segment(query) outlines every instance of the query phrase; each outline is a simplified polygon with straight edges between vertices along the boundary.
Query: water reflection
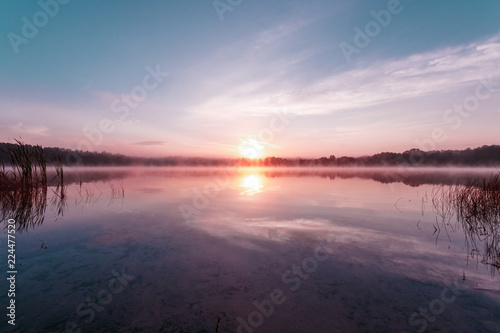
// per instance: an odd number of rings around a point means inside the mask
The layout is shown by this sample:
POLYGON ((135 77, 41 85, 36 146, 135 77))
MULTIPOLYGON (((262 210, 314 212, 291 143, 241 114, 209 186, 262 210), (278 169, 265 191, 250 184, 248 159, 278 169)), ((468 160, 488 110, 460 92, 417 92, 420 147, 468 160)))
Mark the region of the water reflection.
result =
POLYGON ((296 178, 308 177, 328 179, 333 181, 337 178, 344 179, 367 179, 386 184, 400 183, 414 187, 428 184, 435 185, 465 184, 469 181, 491 176, 499 170, 494 168, 379 168, 375 167, 369 168, 300 168, 296 167, 282 168, 242 168, 194 167, 172 167, 168 168, 156 167, 121 167, 93 168, 65 168, 65 183, 69 185, 93 182, 99 182, 120 181, 127 178, 146 177, 169 178, 198 178, 215 177, 223 175, 239 176, 237 175, 252 174, 267 178, 296 178))
MULTIPOLYGON (((500 269, 500 173, 490 177, 479 180, 469 180, 466 185, 458 185, 447 187, 437 187, 432 194, 432 201, 434 210, 441 219, 441 224, 447 233, 447 225, 453 230, 453 225, 455 225, 455 229, 461 227, 465 234, 465 242, 467 250, 467 255, 472 258, 481 257, 481 263, 491 266, 492 275, 500 269), (453 216, 456 216, 456 223, 452 223, 453 216)), ((441 228, 437 222, 436 231, 440 232, 441 228)))
MULTIPOLYGON (((358 174, 353 170, 168 169, 144 169, 118 170, 114 176, 86 173, 72 175, 65 173, 66 186, 47 193, 66 200, 63 205, 53 205, 54 212, 64 212, 64 223, 53 223, 51 218, 18 239, 24 253, 22 277, 26 287, 19 294, 21 322, 17 332, 43 332, 64 331, 67 321, 79 322, 83 331, 102 332, 111 327, 117 332, 212 332, 220 316, 220 332, 238 332, 238 316, 245 319, 276 289, 282 290, 287 300, 253 332, 312 332, 333 332, 370 332, 417 331, 408 320, 412 313, 435 299, 457 279, 466 290, 429 325, 429 330, 496 332, 500 327, 494 311, 500 311, 499 279, 481 265, 468 265, 464 233, 435 198, 451 187, 433 185, 470 175, 480 177, 491 175, 492 170, 459 172, 458 176, 445 171, 423 173, 417 189, 400 181, 384 183, 381 179, 400 179, 397 173, 388 178, 372 169, 358 174), (89 324, 74 310, 90 296, 94 297, 105 285, 113 268, 122 269, 137 277, 134 287, 112 297, 114 301, 89 324), (195 199, 197 212, 194 223, 186 223, 178 209, 182 204, 192 204, 195 199), (333 250, 328 260, 314 263, 311 259, 318 244, 333 250), (444 236, 436 243, 433 233, 437 217, 444 236), (202 197, 207 184, 225 184, 208 195, 202 197), (49 245, 47 250, 40 251, 40 241, 49 245), (37 322, 37 329, 30 329, 33 322, 37 322)), ((406 174, 406 180, 418 176, 406 174)), ((483 249, 478 242, 476 248, 483 253, 483 249)))
MULTIPOLYGON (((64 185, 56 182, 49 183, 52 195, 47 196, 47 189, 37 188, 3 193, 0 203, 0 210, 2 221, 12 217, 20 222, 21 230, 40 225, 44 221, 47 202, 51 203, 55 210, 55 219, 63 214, 69 208, 67 204, 67 189, 69 185, 78 195, 75 199, 76 206, 91 207, 97 203, 103 195, 102 187, 110 187, 111 194, 109 200, 108 205, 114 204, 118 198, 123 205, 124 190, 123 185, 123 179, 136 179, 139 183, 146 178, 165 179, 186 179, 209 178, 215 179, 228 177, 232 179, 239 179, 237 186, 241 189, 240 194, 250 196, 263 192, 265 179, 323 178, 341 184, 338 180, 370 179, 382 184, 390 184, 390 191, 394 192, 394 184, 403 184, 415 187, 426 185, 458 185, 482 179, 491 175, 494 169, 445 169, 441 168, 433 169, 424 169, 368 168, 265 168, 107 168, 70 168, 65 171, 64 185)), ((360 208, 366 204, 357 199, 352 200, 345 195, 340 205, 360 208)), ((169 185, 163 187, 151 187, 146 190, 153 193, 165 190, 169 185)), ((307 201, 313 206, 318 205, 318 198, 307 201)), ((347 192, 352 189, 347 187, 342 190, 347 192)), ((363 185, 368 186, 368 182, 363 185)))
MULTIPOLYGON (((80 207, 91 207, 95 205, 104 194, 98 185, 94 183, 81 183, 77 187, 74 183, 73 186, 63 183, 59 183, 55 186, 51 185, 32 187, 34 186, 21 186, 13 190, 2 190, 0 198, 0 220, 6 223, 10 219, 16 220, 16 232, 20 233, 28 231, 33 228, 40 227, 48 217, 53 221, 57 221, 60 218, 70 209, 68 203, 68 197, 73 197, 75 203, 73 208, 80 207), (73 195, 68 194, 68 186, 70 186, 73 195)), ((118 200, 123 200, 125 192, 121 184, 108 183, 110 190, 110 197, 108 206, 114 203, 118 200)))
POLYGON ((258 193, 261 192, 264 187, 262 178, 260 175, 256 174, 253 174, 249 175, 245 175, 241 177, 241 184, 240 186, 244 189, 246 189, 240 194, 243 195, 253 195, 258 193))
POLYGON ((14 189, 2 189, 0 195, 0 219, 6 223, 10 219, 16 220, 16 226, 17 232, 21 232, 26 231, 31 228, 34 228, 42 224, 44 220, 47 204, 47 186, 19 186, 14 189))
POLYGON ((53 195, 50 201, 52 206, 55 210, 56 217, 56 221, 61 215, 61 218, 64 214, 64 213, 67 208, 67 197, 68 199, 67 191, 67 187, 68 186, 63 183, 61 183, 57 185, 55 190, 51 189, 53 193, 53 195))

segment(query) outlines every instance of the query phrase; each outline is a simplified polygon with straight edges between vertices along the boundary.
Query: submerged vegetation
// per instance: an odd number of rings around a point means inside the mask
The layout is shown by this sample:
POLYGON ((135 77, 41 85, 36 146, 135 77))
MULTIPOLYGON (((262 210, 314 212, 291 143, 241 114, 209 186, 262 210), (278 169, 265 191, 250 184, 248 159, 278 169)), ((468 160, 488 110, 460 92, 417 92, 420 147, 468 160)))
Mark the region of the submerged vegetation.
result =
POLYGON ((445 188, 440 186, 432 195, 432 202, 434 207, 434 211, 442 218, 444 227, 448 224, 455 214, 458 225, 461 225, 465 234, 465 240, 468 254, 473 257, 479 254, 482 256, 482 263, 491 265, 498 270, 500 267, 500 173, 492 175, 489 179, 471 180, 464 185, 457 185, 445 188), (483 246, 484 250, 480 252, 479 245, 483 246))

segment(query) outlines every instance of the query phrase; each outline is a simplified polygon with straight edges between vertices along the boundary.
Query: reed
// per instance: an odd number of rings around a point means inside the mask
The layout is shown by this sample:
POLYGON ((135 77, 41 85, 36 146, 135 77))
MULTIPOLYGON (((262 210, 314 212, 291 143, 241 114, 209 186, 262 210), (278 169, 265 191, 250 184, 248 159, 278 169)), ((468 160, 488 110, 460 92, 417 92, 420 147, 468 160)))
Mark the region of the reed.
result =
POLYGON ((496 267, 500 267, 500 174, 496 174, 488 179, 472 182, 456 191, 455 206, 459 219, 463 221, 463 225, 468 239, 476 248, 476 241, 484 243, 483 262, 492 265, 496 267))
MULTIPOLYGON (((33 146, 26 145, 20 140, 15 139, 16 143, 7 145, 2 151, 9 157, 10 167, 6 167, 2 164, 0 171, 0 218, 5 221, 11 218, 15 219, 18 231, 26 231, 30 228, 40 224, 43 222, 47 205, 47 191, 48 187, 47 172, 47 165, 42 146, 37 145, 33 146)), ((63 178, 62 163, 60 158, 59 163, 55 163, 58 180, 58 188, 63 186, 62 182, 63 178)))
POLYGON ((0 217, 2 220, 15 219, 18 232, 27 231, 28 229, 39 225, 43 222, 47 205, 47 186, 32 187, 22 186, 17 186, 17 187, 9 189, 2 188, 0 202, 0 217))
POLYGON ((47 177, 46 162, 42 146, 27 146, 22 141, 15 139, 17 144, 8 144, 6 150, 1 149, 8 155, 10 162, 10 170, 6 170, 4 166, 2 168, 2 187, 11 188, 9 187, 30 186, 35 187, 47 185, 47 177))
POLYGON ((108 206, 112 204, 113 204, 116 199, 122 199, 122 203, 123 205, 124 192, 123 183, 121 183, 118 185, 116 185, 110 182, 107 183, 109 184, 111 191, 111 196, 108 206))
POLYGON ((468 253, 481 252, 477 249, 483 244, 482 259, 483 263, 491 265, 496 268, 500 268, 500 173, 491 175, 488 179, 470 180, 463 185, 459 185, 451 186, 446 189, 442 187, 433 191, 432 200, 435 212, 448 223, 456 213, 456 219, 462 227, 465 233, 468 253))
POLYGON ((464 186, 459 187, 455 192, 454 204, 457 211, 461 218, 470 223, 478 223, 483 224, 485 220, 489 223, 498 223, 500 216, 500 174, 496 174, 491 177, 492 178, 473 181, 464 186))

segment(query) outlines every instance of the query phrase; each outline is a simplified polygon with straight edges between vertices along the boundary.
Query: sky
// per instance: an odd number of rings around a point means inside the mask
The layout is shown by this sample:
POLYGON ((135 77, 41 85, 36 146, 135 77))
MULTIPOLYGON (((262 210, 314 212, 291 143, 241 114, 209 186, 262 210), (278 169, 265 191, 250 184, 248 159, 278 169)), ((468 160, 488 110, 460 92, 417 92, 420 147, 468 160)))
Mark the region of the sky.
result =
POLYGON ((104 151, 136 156, 279 157, 363 156, 386 151, 401 152, 413 148, 425 150, 460 149, 500 143, 500 1, 430 0, 341 1, 337 0, 226 0, 102 1, 55 0, 25 1, 5 0, 0 3, 0 141, 9 142, 21 138, 26 143, 93 151, 104 151))

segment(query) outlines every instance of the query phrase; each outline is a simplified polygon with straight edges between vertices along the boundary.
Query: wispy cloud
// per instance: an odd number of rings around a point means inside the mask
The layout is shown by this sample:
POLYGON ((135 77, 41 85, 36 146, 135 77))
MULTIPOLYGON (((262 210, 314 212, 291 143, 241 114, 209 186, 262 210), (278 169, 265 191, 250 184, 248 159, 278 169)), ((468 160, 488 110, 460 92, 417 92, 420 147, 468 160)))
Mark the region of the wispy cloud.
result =
POLYGON ((140 142, 132 143, 131 145, 151 146, 159 146, 163 145, 168 142, 166 141, 142 141, 140 142))
POLYGON ((21 122, 20 122, 15 125, 10 125, 10 129, 13 135, 22 135, 26 134, 34 136, 47 136, 48 134, 49 128, 44 126, 32 126, 26 125, 21 122))
MULTIPOLYGON (((261 114, 275 112, 278 105, 291 113, 299 115, 316 115, 333 113, 337 111, 369 107, 457 90, 487 77, 492 73, 499 74, 500 45, 498 36, 490 40, 413 55, 402 59, 391 59, 372 64, 368 67, 358 68, 329 76, 315 82, 307 82, 294 89, 273 86, 272 76, 267 81, 257 80, 227 89, 224 93, 213 97, 193 110, 197 114, 221 119, 227 116, 261 114)), ((284 71, 293 71, 295 66, 304 59, 293 61, 282 59, 284 71)))
POLYGON ((489 42, 485 44, 477 43, 458 47, 451 49, 444 49, 433 52, 413 55, 404 59, 381 62, 366 68, 360 68, 338 75, 332 76, 313 85, 304 91, 300 96, 296 96, 296 101, 303 105, 302 112, 307 113, 327 113, 339 110, 373 106, 396 101, 457 90, 487 77, 492 73, 498 73, 500 69, 498 62, 500 51, 500 42, 489 42))

